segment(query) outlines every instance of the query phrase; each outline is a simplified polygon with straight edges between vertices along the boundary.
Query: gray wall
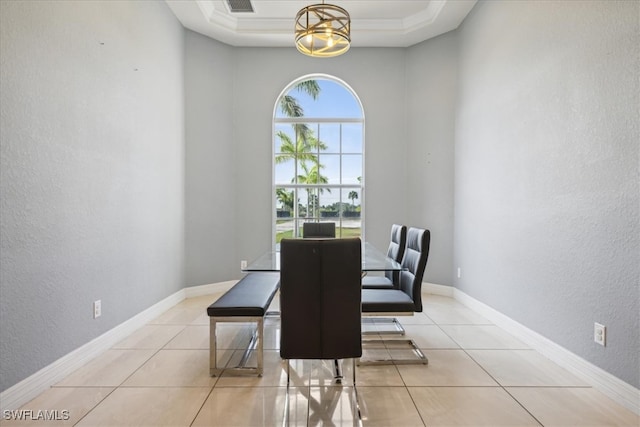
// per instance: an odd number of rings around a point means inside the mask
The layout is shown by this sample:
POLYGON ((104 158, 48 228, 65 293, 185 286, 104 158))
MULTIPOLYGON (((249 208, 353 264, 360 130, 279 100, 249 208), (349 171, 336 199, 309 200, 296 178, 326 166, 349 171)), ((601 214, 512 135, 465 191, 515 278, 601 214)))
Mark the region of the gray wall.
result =
POLYGON ((186 283, 193 285, 207 284, 237 278, 239 274, 239 262, 236 262, 235 201, 237 196, 234 160, 233 116, 234 90, 233 86, 234 62, 233 48, 191 31, 185 31, 185 100, 186 155, 186 283))
POLYGON ((458 33, 454 31, 409 48, 407 56, 407 76, 406 80, 408 125, 407 149, 410 154, 407 159, 407 222, 431 229, 431 243, 427 269, 425 273, 425 281, 443 285, 451 285, 453 281, 453 228, 454 136, 458 67, 458 33))
POLYGON ((639 107, 640 101, 638 76, 640 47, 638 2, 559 1, 555 2, 479 2, 460 30, 459 96, 455 132, 455 266, 461 267, 462 277, 454 286, 632 385, 640 387, 639 291, 640 263, 639 107), (607 325, 607 347, 593 343, 593 322, 607 325))
POLYGON ((9 387, 178 290, 184 286, 184 179, 183 30, 164 2, 14 2, 0 1, 1 224, 0 315, 0 391, 9 387), (92 301, 102 299, 103 316, 92 320, 92 301))

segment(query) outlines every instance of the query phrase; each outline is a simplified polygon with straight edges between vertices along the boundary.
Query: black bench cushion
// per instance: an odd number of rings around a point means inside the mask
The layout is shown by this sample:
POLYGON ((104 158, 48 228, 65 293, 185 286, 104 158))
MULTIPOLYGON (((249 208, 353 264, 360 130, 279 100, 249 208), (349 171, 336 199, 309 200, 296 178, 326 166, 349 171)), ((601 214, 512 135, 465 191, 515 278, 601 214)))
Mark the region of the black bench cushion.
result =
POLYGON ((278 273, 264 273, 249 273, 229 290, 221 297, 207 308, 207 315, 216 317, 225 316, 231 317, 238 316, 243 316, 260 317, 264 316, 279 286, 280 278, 278 273))
POLYGON ((421 309, 417 311, 413 300, 406 293, 401 290, 393 289, 362 289, 362 313, 381 312, 406 312, 421 311, 421 309))

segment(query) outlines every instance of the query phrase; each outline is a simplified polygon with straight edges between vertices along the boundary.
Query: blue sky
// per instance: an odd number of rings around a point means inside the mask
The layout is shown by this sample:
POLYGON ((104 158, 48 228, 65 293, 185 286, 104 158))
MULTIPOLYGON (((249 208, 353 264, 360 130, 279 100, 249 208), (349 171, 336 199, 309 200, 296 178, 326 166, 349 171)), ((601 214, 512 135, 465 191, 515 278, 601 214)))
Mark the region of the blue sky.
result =
MULTIPOLYGON (((319 96, 315 101, 308 95, 304 92, 294 89, 290 90, 288 94, 296 98, 303 108, 305 117, 317 118, 336 117, 358 118, 362 117, 360 106, 356 98, 352 95, 350 91, 340 84, 332 80, 316 79, 321 89, 319 96)), ((284 117, 279 110, 276 117, 284 117)))
MULTIPOLYGON (((313 119, 322 118, 362 118, 362 112, 358 101, 347 88, 332 80, 316 79, 321 89, 318 98, 314 100, 304 92, 293 89, 287 93, 296 98, 303 109, 305 117, 309 117, 311 126, 322 141, 328 146, 320 155, 320 161, 323 166, 322 173, 328 180, 328 184, 359 184, 358 177, 362 176, 363 161, 362 157, 363 127, 361 123, 348 123, 342 124, 342 139, 340 135, 340 125, 336 123, 313 123, 313 119), (340 157, 340 140, 342 144, 342 161, 340 157), (341 162, 343 167, 341 175, 340 170, 341 162)), ((275 176, 277 184, 285 185, 290 183, 294 173, 294 162, 287 162, 276 166, 275 176)), ((346 201, 347 189, 344 194, 337 188, 330 192, 326 192, 321 195, 321 205, 329 204, 341 200, 346 201)), ((276 124, 276 131, 281 131, 289 134, 290 138, 294 139, 293 130, 289 124, 276 124)), ((276 117, 286 117, 278 109, 276 117)), ((279 152, 279 142, 276 138, 276 152, 279 152)), ((306 199, 306 193, 302 192, 301 197, 306 199)))

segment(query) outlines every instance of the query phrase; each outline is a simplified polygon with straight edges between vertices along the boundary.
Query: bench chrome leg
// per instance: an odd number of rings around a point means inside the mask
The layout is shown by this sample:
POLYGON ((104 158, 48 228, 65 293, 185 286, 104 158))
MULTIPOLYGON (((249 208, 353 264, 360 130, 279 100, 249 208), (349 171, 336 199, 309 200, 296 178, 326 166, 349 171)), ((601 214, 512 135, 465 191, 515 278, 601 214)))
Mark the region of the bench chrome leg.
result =
POLYGON ((221 370, 217 366, 217 342, 216 329, 217 323, 215 317, 210 317, 210 376, 214 377, 220 374, 221 370))
POLYGON ((264 365, 263 361, 264 355, 264 321, 263 317, 248 317, 235 316, 231 317, 210 317, 210 376, 218 376, 224 371, 231 373, 240 375, 255 374, 259 376, 263 376, 264 365), (238 365, 234 367, 218 367, 217 362, 217 333, 216 329, 217 323, 229 322, 256 323, 256 328, 248 345, 238 365), (257 358, 257 367, 245 367, 247 363, 252 351, 257 351, 256 360, 257 358))

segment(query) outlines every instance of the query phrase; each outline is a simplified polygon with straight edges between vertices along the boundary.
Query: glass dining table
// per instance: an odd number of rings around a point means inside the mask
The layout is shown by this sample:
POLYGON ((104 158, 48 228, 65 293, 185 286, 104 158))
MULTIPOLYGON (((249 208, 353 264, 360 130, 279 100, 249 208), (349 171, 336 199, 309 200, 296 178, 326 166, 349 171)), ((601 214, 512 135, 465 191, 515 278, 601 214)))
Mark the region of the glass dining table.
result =
MULTIPOLYGON (((389 257, 374 246, 368 242, 364 242, 362 248, 362 272, 370 272, 401 271, 401 264, 389 257)), ((280 271, 280 257, 279 244, 275 249, 265 253, 242 269, 243 272, 276 272, 280 271)))
MULTIPOLYGON (((386 255, 369 242, 363 242, 362 247, 362 270, 363 274, 370 272, 398 271, 402 270, 401 264, 386 255)), ((275 249, 265 253, 242 269, 243 272, 280 272, 280 257, 279 244, 275 249)), ((342 378, 341 369, 336 359, 334 362, 334 378, 339 382, 342 378)), ((279 311, 268 311, 267 316, 279 317, 279 311)), ((373 321, 373 319, 363 318, 363 322, 373 321)), ((367 335, 367 332, 362 333, 367 335)), ((392 322, 396 319, 392 319, 392 322)))

